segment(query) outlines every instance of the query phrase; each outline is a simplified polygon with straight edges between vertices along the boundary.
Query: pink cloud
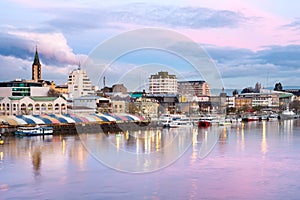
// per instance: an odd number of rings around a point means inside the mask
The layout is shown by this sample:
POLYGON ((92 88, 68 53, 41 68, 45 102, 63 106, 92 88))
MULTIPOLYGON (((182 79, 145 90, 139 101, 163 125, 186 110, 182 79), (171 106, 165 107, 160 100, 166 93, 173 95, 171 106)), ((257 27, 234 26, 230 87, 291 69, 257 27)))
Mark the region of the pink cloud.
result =
MULTIPOLYGON (((259 7, 244 0, 225 0, 221 1, 217 0, 212 0, 199 3, 194 1, 189 1, 188 4, 200 7, 209 7, 213 9, 231 10, 231 11, 243 13, 248 19, 247 23, 242 24, 236 28, 201 29, 196 30, 192 29, 183 30, 188 36, 201 43, 217 45, 218 46, 226 46, 238 48, 248 48, 253 50, 257 50, 261 49, 265 46, 276 45, 281 45, 300 44, 300 35, 295 32, 291 29, 283 28, 283 26, 290 23, 289 19, 285 18, 286 17, 276 15, 268 11, 262 10, 262 6, 259 7)), ((270 2, 265 2, 265 6, 271 6, 270 2)))

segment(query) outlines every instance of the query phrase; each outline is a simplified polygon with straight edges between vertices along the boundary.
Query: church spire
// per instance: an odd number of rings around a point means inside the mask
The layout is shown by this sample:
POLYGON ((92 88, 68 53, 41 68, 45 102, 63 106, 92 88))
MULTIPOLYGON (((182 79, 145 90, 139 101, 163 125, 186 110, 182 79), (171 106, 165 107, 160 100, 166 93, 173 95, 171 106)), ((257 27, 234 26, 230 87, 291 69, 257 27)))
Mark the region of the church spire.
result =
POLYGON ((34 60, 33 65, 40 65, 39 57, 38 54, 37 47, 36 45, 36 50, 34 60))
POLYGON ((37 49, 37 45, 36 48, 36 50, 33 64, 32 65, 32 80, 36 82, 39 82, 37 81, 42 80, 42 71, 40 62, 37 49))

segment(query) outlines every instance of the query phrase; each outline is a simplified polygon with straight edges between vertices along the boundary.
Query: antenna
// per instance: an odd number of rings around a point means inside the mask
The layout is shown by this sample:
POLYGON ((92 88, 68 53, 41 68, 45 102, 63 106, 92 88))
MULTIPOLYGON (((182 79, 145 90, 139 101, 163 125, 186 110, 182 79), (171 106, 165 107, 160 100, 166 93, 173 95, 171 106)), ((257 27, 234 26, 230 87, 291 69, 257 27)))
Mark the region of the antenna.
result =
POLYGON ((81 70, 81 64, 79 60, 78 66, 78 70, 81 70))

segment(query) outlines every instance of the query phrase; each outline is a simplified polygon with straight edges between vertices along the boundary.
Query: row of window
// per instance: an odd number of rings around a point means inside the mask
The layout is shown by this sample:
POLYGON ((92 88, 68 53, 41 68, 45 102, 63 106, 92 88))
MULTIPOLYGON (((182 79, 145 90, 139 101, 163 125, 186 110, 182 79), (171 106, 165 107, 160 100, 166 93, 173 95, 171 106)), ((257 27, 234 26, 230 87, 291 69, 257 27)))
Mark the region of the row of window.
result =
MULTIPOLYGON (((25 105, 27 104, 22 103, 20 106, 21 110, 33 110, 33 107, 36 110, 53 110, 53 104, 49 103, 47 106, 45 103, 43 104, 36 103, 35 105, 31 104, 25 105)), ((14 104, 10 105, 9 103, 6 104, 2 103, 4 104, 0 104, 0 110, 10 110, 11 106, 13 111, 18 110, 19 104, 14 104)), ((58 103, 54 105, 54 109, 58 111, 61 106, 61 109, 66 109, 66 104, 63 104, 59 105, 58 103)))

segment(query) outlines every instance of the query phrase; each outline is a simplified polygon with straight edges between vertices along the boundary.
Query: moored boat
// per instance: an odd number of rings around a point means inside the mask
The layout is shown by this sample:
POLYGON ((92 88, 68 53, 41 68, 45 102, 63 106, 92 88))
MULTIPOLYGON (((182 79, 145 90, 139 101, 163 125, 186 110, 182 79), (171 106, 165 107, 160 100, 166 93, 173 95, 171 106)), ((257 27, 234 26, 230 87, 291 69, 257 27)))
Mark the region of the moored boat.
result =
POLYGON ((242 120, 246 122, 259 121, 259 116, 254 115, 251 115, 243 117, 243 119, 242 120))
POLYGON ((284 119, 282 120, 289 119, 293 119, 297 117, 295 113, 287 108, 287 109, 283 111, 280 115, 280 119, 284 119))
POLYGON ((186 118, 187 119, 181 119, 172 121, 170 124, 170 128, 174 128, 185 127, 189 127, 193 126, 193 124, 190 120, 186 118))
POLYGON ((199 128, 203 127, 204 128, 209 127, 211 125, 211 121, 210 120, 202 119, 203 120, 199 120, 198 125, 199 128))
POLYGON ((44 135, 52 135, 53 133, 53 127, 47 126, 38 126, 38 125, 34 127, 19 127, 15 133, 15 135, 26 136, 44 135))

